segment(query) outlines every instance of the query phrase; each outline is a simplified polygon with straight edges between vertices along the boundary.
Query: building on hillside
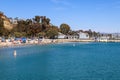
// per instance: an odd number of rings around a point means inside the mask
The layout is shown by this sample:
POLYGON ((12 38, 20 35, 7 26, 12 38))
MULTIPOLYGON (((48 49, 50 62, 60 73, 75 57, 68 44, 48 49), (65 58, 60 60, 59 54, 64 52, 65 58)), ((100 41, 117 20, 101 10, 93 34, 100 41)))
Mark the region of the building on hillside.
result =
POLYGON ((16 24, 17 25, 18 24, 18 20, 17 19, 9 18, 9 19, 11 23, 12 24, 16 24))
POLYGON ((4 28, 9 29, 7 30, 11 30, 13 28, 12 24, 11 24, 9 19, 1 12, 0 13, 0 17, 3 21, 3 24, 4 28))
POLYGON ((79 39, 89 39, 90 38, 88 33, 84 32, 80 32, 78 33, 79 35, 79 39))

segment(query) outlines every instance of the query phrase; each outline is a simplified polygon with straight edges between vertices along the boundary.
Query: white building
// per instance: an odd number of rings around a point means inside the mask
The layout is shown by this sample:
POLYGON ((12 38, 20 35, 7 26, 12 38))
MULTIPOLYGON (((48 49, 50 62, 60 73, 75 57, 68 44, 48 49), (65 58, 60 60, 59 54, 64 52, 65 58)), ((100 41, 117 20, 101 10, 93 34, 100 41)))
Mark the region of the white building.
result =
POLYGON ((17 20, 12 18, 9 18, 10 22, 13 24, 18 24, 17 20))
POLYGON ((112 39, 120 39, 120 33, 115 33, 113 34, 112 35, 112 39))
POLYGON ((106 42, 111 38, 108 36, 102 36, 98 38, 98 41, 105 42, 106 42))
POLYGON ((79 39, 79 35, 67 35, 66 38, 69 39, 79 39))
POLYGON ((79 39, 89 39, 90 38, 88 33, 82 32, 77 33, 79 34, 79 39))
POLYGON ((59 32, 58 35, 58 39, 65 39, 66 35, 63 34, 59 32))

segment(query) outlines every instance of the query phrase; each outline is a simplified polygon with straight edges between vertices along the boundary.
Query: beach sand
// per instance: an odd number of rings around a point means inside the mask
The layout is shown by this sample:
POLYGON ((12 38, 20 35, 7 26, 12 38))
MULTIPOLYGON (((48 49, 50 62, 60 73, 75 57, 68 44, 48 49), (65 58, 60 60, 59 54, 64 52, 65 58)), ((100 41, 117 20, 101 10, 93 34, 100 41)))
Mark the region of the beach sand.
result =
MULTIPOLYGON (((37 40, 33 40, 29 41, 27 39, 26 43, 20 43, 19 41, 7 42, 9 41, 3 42, 0 41, 0 48, 3 47, 11 47, 20 46, 33 45, 43 45, 50 44, 59 43, 72 42, 95 42, 95 40, 91 40, 89 39, 85 40, 75 39, 44 39, 41 41, 37 40)), ((120 40, 107 40, 107 42, 120 42, 120 40)), ((105 41, 101 41, 99 42, 103 42, 105 41)))

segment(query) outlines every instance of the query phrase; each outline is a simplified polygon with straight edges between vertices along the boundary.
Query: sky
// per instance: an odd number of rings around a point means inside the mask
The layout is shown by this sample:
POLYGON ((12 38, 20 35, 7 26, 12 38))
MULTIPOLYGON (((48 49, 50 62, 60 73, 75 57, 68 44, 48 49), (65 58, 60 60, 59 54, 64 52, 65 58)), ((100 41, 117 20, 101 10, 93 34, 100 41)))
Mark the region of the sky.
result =
POLYGON ((6 16, 14 18, 17 17, 25 19, 28 18, 32 18, 37 15, 44 16, 45 16, 51 19, 51 23, 57 26, 60 26, 60 24, 64 23, 68 24, 71 28, 73 30, 87 30, 91 29, 92 31, 108 33, 113 33, 120 32, 120 0, 0 0, 0 11, 4 12, 4 13, 6 16))

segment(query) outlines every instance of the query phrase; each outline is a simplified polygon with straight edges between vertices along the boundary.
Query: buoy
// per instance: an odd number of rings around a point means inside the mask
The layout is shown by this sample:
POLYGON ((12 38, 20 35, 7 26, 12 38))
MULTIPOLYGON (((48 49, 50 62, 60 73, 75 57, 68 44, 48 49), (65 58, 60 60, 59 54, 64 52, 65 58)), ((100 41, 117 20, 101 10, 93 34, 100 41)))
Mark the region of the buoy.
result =
POLYGON ((14 52, 14 56, 18 55, 17 54, 15 49, 14 52))
POLYGON ((75 44, 73 44, 73 47, 75 47, 75 44))

